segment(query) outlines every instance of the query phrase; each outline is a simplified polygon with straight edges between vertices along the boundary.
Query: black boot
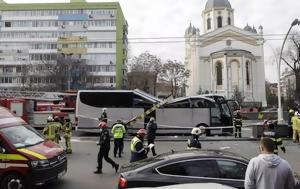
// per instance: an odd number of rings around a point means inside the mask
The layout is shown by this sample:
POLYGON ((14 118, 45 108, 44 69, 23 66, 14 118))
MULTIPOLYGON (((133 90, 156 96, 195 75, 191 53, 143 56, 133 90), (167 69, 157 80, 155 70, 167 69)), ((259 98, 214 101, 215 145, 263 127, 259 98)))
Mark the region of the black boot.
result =
POLYGON ((96 169, 98 170, 94 171, 94 174, 102 174, 102 170, 100 169, 96 169))
POLYGON ((119 164, 115 164, 114 169, 115 167, 115 172, 117 173, 119 168, 119 164))

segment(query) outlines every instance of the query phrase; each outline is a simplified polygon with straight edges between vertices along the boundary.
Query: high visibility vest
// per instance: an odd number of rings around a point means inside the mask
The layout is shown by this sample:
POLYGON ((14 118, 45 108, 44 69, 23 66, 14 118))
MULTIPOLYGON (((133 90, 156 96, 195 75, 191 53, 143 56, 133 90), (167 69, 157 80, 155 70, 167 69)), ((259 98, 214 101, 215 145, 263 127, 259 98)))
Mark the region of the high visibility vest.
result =
POLYGON ((138 137, 134 137, 131 141, 131 145, 130 146, 131 152, 135 152, 136 153, 137 152, 136 147, 136 146, 139 142, 143 143, 142 142, 138 137))
POLYGON ((44 133, 45 132, 44 134, 48 137, 47 138, 51 139, 55 138, 56 135, 58 131, 57 127, 57 123, 53 122, 51 122, 47 124, 47 128, 46 126, 44 133))
POLYGON ((119 139, 124 137, 123 136, 126 132, 124 125, 120 124, 115 124, 113 127, 111 132, 113 133, 115 139, 119 139))
POLYGON ((68 134, 72 133, 72 123, 71 122, 67 122, 63 125, 63 129, 62 129, 64 133, 68 134))

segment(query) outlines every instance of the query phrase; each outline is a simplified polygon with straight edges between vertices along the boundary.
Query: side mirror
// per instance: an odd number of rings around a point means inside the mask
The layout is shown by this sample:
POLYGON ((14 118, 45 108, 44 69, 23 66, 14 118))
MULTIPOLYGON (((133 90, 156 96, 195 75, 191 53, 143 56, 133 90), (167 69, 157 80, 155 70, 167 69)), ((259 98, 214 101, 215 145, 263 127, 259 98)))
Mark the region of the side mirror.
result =
POLYGON ((3 148, 1 147, 0 147, 0 153, 3 154, 7 151, 3 148))

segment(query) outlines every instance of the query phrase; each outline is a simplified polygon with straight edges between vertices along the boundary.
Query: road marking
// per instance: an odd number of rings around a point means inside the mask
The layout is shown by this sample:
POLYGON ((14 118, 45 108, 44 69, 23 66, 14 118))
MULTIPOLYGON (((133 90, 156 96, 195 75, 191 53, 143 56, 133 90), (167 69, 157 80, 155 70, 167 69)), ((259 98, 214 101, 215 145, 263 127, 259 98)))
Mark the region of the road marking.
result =
POLYGON ((232 148, 227 146, 225 147, 220 147, 220 150, 224 150, 232 148))

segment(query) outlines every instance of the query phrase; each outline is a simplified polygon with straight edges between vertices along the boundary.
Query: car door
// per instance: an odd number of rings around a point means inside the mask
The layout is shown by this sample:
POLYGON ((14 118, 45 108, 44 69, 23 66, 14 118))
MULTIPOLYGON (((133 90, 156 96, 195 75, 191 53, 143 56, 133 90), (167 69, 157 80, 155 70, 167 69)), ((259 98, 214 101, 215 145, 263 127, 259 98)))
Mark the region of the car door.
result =
POLYGON ((180 161, 159 167, 156 169, 158 173, 165 177, 165 180, 172 180, 177 183, 201 183, 214 182, 218 183, 219 173, 217 165, 214 159, 192 159, 190 160, 186 160, 180 161))
POLYGON ((220 174, 220 179, 222 182, 222 184, 228 185, 232 186, 236 188, 244 188, 244 184, 245 174, 247 168, 247 164, 236 160, 222 159, 217 159, 216 162, 217 163, 220 174))

